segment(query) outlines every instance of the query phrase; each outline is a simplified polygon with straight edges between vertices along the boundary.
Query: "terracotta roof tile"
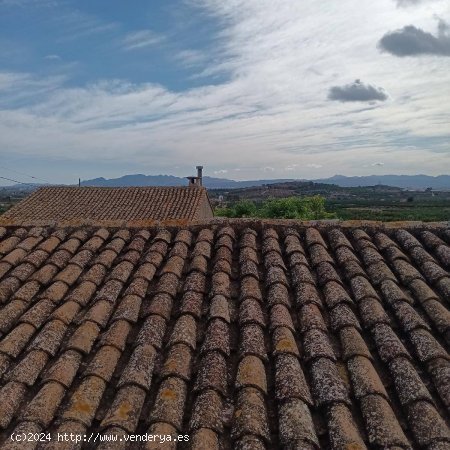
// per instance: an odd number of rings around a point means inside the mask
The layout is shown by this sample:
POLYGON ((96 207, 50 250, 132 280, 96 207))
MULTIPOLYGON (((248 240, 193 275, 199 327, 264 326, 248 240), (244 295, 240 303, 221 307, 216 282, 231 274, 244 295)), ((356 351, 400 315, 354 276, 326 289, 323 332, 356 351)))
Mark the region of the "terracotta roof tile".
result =
POLYGON ((285 251, 288 256, 292 256, 297 253, 303 254, 304 256, 305 252, 305 251, 298 237, 296 236, 290 235, 285 238, 285 251))
POLYGON ((70 221, 79 221, 80 216, 85 220, 111 221, 115 220, 128 221, 178 219, 203 219, 212 217, 212 212, 207 214, 203 212, 203 205, 208 203, 206 189, 199 187, 143 187, 109 188, 85 187, 80 188, 66 187, 45 187, 36 191, 30 196, 9 210, 5 216, 9 221, 31 221, 36 220, 48 222, 63 220, 70 221))
POLYGON ((59 320, 52 320, 48 322, 36 336, 29 348, 36 350, 41 350, 47 352, 51 356, 55 356, 62 342, 64 337, 67 330, 67 325, 59 320))
POLYGON ((303 338, 304 358, 305 362, 306 362, 322 357, 328 358, 334 361, 336 361, 335 355, 330 343, 327 335, 323 331, 316 329, 311 329, 304 333, 303 338))
POLYGON ((143 344, 150 344, 154 346, 158 349, 160 349, 162 345, 162 340, 166 330, 166 323, 165 319, 160 316, 156 315, 151 315, 147 317, 141 329, 136 340, 136 345, 143 344))
MULTIPOLYGON (((291 330, 285 327, 277 327, 274 331, 272 336, 273 346, 272 351, 274 355, 285 353, 289 353, 298 356, 299 352, 296 342, 291 330)), ((261 357, 265 356, 261 352, 261 357)))
POLYGON ((151 417, 151 422, 165 422, 174 426, 177 430, 181 430, 184 412, 184 404, 187 393, 187 387, 185 382, 179 378, 175 377, 169 377, 162 382, 158 391, 151 417))
POLYGON ((112 376, 118 361, 120 357, 121 353, 118 349, 114 347, 109 345, 105 345, 99 349, 92 360, 87 367, 83 374, 84 376, 93 375, 103 379, 107 383, 109 382, 112 376))
MULTIPOLYGON (((290 308, 291 304, 289 296, 288 288, 284 284, 276 283, 277 284, 270 285, 267 289, 267 293, 266 297, 269 308, 277 305, 283 305, 290 308)), ((262 295, 258 283, 254 283, 254 293, 253 298, 258 300, 262 300, 262 295)), ((242 292, 246 286, 242 285, 242 292)))
POLYGON ((73 394, 70 398, 67 406, 64 410, 62 417, 66 420, 70 420, 79 421, 87 427, 90 426, 94 417, 102 396, 104 392, 106 385, 104 380, 96 376, 89 376, 84 378, 73 394))
MULTIPOLYGON (((15 434, 21 436, 24 432, 25 436, 33 436, 38 435, 42 432, 42 428, 34 422, 20 422, 14 430, 15 434)), ((36 441, 32 440, 26 441, 24 442, 11 439, 3 444, 3 449, 8 450, 34 450, 36 446, 36 441)))
POLYGON ((386 313, 382 305, 378 300, 371 298, 366 298, 360 302, 359 307, 359 311, 362 321, 367 329, 371 329, 375 325, 384 323, 385 324, 390 325, 391 323, 390 319, 386 313))
POLYGON ((220 295, 214 297, 211 301, 209 312, 209 318, 211 319, 215 318, 219 318, 223 320, 228 323, 230 323, 230 314, 228 302, 227 297, 220 295))
POLYGON ((372 357, 366 343, 362 337, 358 330, 351 326, 340 329, 339 333, 342 349, 342 358, 346 361, 351 358, 355 356, 362 356, 372 360, 372 357))
POLYGON ((350 411, 346 405, 337 403, 331 406, 329 410, 329 425, 330 441, 333 448, 342 449, 365 450, 366 446, 355 423, 350 411))
POLYGON ((0 390, 0 428, 6 428, 10 423, 17 411, 25 395, 26 391, 26 386, 22 383, 11 381, 5 384, 0 390))
POLYGON ((410 334, 411 340, 417 354, 419 360, 424 363, 436 358, 442 358, 450 360, 450 357, 446 351, 437 341, 431 334, 429 331, 422 329, 414 329, 410 334))
POLYGON ((296 356, 290 354, 282 353, 277 356, 275 363, 276 370, 275 383, 275 393, 277 400, 282 402, 285 400, 297 398, 311 406, 313 402, 308 385, 298 359, 296 356))
POLYGON ((199 390, 212 389, 224 395, 227 395, 227 368, 225 356, 223 354, 216 351, 212 351, 207 353, 201 358, 194 389, 199 390))
POLYGON ((69 339, 66 348, 69 349, 73 349, 85 354, 88 354, 91 350, 100 330, 97 324, 91 321, 85 321, 77 328, 69 339))
POLYGON ((312 228, 307 228, 306 231, 305 238, 307 246, 309 247, 315 244, 319 244, 325 248, 326 250, 327 246, 321 235, 321 234, 318 229, 312 228))
POLYGON ((112 317, 112 320, 119 320, 121 319, 126 320, 131 323, 135 323, 138 321, 142 300, 139 296, 133 295, 127 295, 122 298, 115 311, 112 317))
POLYGON ((10 330, 17 320, 26 310, 28 306, 24 301, 20 300, 14 300, 2 307, 0 318, 0 331, 4 333, 10 330))
POLYGON ((67 388, 70 387, 81 363, 82 358, 81 354, 74 350, 68 350, 61 354, 55 362, 46 372, 43 377, 43 381, 55 381, 61 384, 67 388))
POLYGON ((408 409, 408 418, 411 424, 412 431, 419 445, 426 446, 437 442, 441 442, 450 445, 450 431, 446 426, 443 420, 434 407, 429 402, 423 401, 418 401, 410 406, 408 409))
POLYGON ((388 400, 388 395, 382 382, 373 366, 372 362, 364 356, 356 356, 347 361, 355 397, 359 399, 371 394, 377 394, 382 396, 388 400))
POLYGON ((35 328, 31 325, 26 323, 21 323, 8 334, 0 342, 0 352, 9 356, 15 359, 25 347, 35 332, 35 328))
POLYGON ((378 352, 382 360, 387 363, 393 359, 399 357, 411 358, 408 352, 399 339, 397 335, 393 332, 392 328, 385 324, 377 324, 373 330, 373 335, 378 352))
POLYGON ((239 312, 239 324, 242 326, 250 323, 254 323, 263 327, 265 326, 266 322, 265 318, 263 314, 260 302, 253 299, 248 299, 243 301, 240 305, 239 312))
POLYGON ((347 390, 339 374, 335 363, 329 359, 321 357, 312 361, 311 364, 312 391, 315 401, 318 406, 323 406, 338 402, 346 403, 350 405, 350 401, 347 390))
POLYGON ((281 326, 289 328, 293 332, 295 331, 291 316, 287 307, 281 304, 275 304, 270 310, 270 324, 269 329, 272 330, 276 328, 281 326))
POLYGON ((20 419, 26 421, 34 422, 45 428, 47 427, 53 419, 56 411, 62 400, 65 394, 65 388, 60 384, 52 381, 43 385, 43 386, 27 406, 25 410, 20 415, 20 419))
POLYGON ((219 442, 217 434, 213 431, 209 429, 203 428, 194 432, 190 441, 191 443, 191 448, 194 450, 200 450, 206 448, 213 450, 219 450, 219 442))
POLYGON ((214 390, 207 390, 200 393, 196 398, 193 406, 192 415, 189 422, 189 428, 191 431, 201 428, 207 428, 219 433, 223 432, 222 413, 222 399, 214 390))
MULTIPOLYGON (((163 378, 171 376, 176 376, 188 382, 191 378, 192 372, 192 349, 184 344, 176 344, 171 347, 168 353, 159 375, 163 378)), ((146 374, 151 375, 151 371, 147 371, 146 374)), ((138 371, 132 370, 136 373, 138 371)))
POLYGON ((121 388, 118 392, 110 408, 102 422, 100 427, 116 426, 131 433, 136 430, 137 425, 142 407, 144 403, 146 393, 143 389, 137 386, 130 385, 121 388))
POLYGON ((389 367, 392 374, 398 396, 401 403, 406 406, 416 401, 423 400, 429 401, 433 404, 433 400, 429 392, 411 363, 405 358, 399 357, 390 362, 389 367))
POLYGON ((267 394, 267 382, 265 370, 262 360, 255 356, 245 356, 239 363, 237 372, 235 385, 237 389, 248 387, 255 387, 265 394, 267 394))
POLYGON ((181 301, 180 312, 184 314, 192 314, 195 318, 199 319, 201 315, 203 298, 203 294, 195 292, 189 291, 183 294, 181 301))
POLYGON ((233 439, 238 439, 243 437, 246 435, 253 435, 261 438, 267 441, 269 440, 269 432, 266 408, 264 402, 263 394, 258 390, 250 387, 240 390, 238 394, 236 408, 234 412, 233 429, 232 427, 231 435, 233 439))
MULTIPOLYGON (((175 427, 170 424, 163 422, 156 422, 151 425, 148 431, 148 433, 155 435, 166 436, 170 435, 174 438, 178 436, 178 433, 175 427)), ((154 442, 149 441, 146 443, 144 449, 147 450, 159 450, 163 447, 163 450, 176 450, 176 443, 173 438, 171 441, 165 441, 163 445, 159 440, 152 441, 154 442)))
MULTIPOLYGON (((190 315, 181 315, 176 322, 168 343, 168 345, 172 345, 182 343, 190 347, 195 351, 196 347, 196 333, 197 331, 195 319, 190 315)), ((222 321, 217 321, 218 324, 222 321)))
POLYGON ((33 386, 42 370, 45 366, 49 358, 48 354, 41 350, 32 350, 8 373, 7 379, 25 384, 29 387, 33 386))
POLYGON ((157 315, 168 321, 171 315, 173 306, 173 297, 166 293, 157 293, 149 302, 145 302, 141 310, 141 314, 145 317, 149 315, 157 315))
MULTIPOLYGON (((448 244, 445 232, 420 228, 397 233, 396 228, 355 228, 336 225, 265 225, 253 220, 244 223, 231 221, 229 226, 210 224, 165 228, 42 227, 38 229, 7 227, 0 246, 10 261, 0 265, 0 446, 8 449, 10 432, 66 432, 123 436, 135 433, 190 434, 190 449, 334 448, 341 449, 389 448, 395 450, 410 448, 445 449, 450 441, 447 423, 450 404, 450 319, 447 300, 450 290, 445 254, 448 244)), ((92 442, 86 447, 112 450, 129 448, 129 442, 92 442)), ((45 448, 80 448, 81 443, 51 442, 45 448)), ((142 448, 164 448, 161 444, 146 442, 142 448)))
MULTIPOLYGON (((68 420, 61 422, 63 423, 56 428, 56 433, 63 435, 67 432, 67 436, 74 435, 83 435, 87 432, 87 427, 83 424, 77 421, 68 420)), ((75 450, 79 449, 79 443, 77 443, 75 439, 73 440, 68 439, 67 441, 63 441, 53 440, 46 445, 46 450, 75 450)))

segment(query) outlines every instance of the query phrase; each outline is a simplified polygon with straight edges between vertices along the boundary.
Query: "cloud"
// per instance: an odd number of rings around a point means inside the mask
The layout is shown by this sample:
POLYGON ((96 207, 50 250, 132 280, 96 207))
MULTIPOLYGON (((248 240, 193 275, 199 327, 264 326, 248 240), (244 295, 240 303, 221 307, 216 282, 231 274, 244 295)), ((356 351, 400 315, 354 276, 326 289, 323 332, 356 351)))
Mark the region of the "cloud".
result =
POLYGON ((382 162, 376 162, 371 164, 372 167, 376 167, 376 166, 380 167, 384 166, 384 163, 382 162))
POLYGON ((444 21, 440 21, 438 29, 438 35, 436 36, 412 25, 406 26, 402 29, 387 33, 383 36, 379 42, 379 48, 396 56, 403 57, 408 56, 427 55, 450 56, 450 42, 449 27, 444 21))
POLYGON ((215 170, 213 173, 216 175, 222 175, 228 173, 228 170, 222 169, 220 170, 215 170))
POLYGON ((311 164, 307 164, 306 167, 311 168, 318 169, 323 167, 323 165, 314 163, 309 163, 311 164))
POLYGON ((9 7, 28 7, 32 6, 45 7, 51 7, 58 6, 58 0, 0 0, 0 7, 4 6, 9 7))
MULTIPOLYGON (((285 175, 284 168, 298 162, 295 176, 304 177, 313 172, 316 178, 336 173, 359 174, 374 161, 384 161, 389 170, 401 172, 422 170, 437 173, 450 165, 448 147, 450 112, 442 98, 448 87, 448 61, 437 57, 432 66, 414 58, 408 61, 408 67, 380 54, 374 43, 388 30, 396 30, 404 25, 405 11, 396 9, 391 1, 364 2, 364 12, 370 21, 360 21, 360 9, 354 8, 355 0, 341 0, 337 6, 326 8, 318 2, 302 2, 263 0, 189 0, 201 6, 198 17, 213 17, 210 35, 206 36, 213 46, 198 46, 206 55, 204 69, 224 75, 213 79, 204 78, 191 84, 178 70, 176 83, 151 71, 146 75, 133 76, 135 63, 126 68, 118 55, 111 55, 111 62, 118 65, 123 80, 108 79, 100 83, 88 65, 80 78, 75 74, 64 84, 56 84, 45 76, 34 74, 4 74, 1 78, 0 134, 3 148, 25 161, 38 156, 44 161, 71 161, 107 176, 110 167, 123 172, 147 167, 154 172, 175 173, 174 162, 182 166, 183 175, 191 161, 201 161, 207 171, 226 168, 240 179, 261 178, 265 166, 267 178, 285 175), (348 103, 330 102, 324 94, 332 86, 343 88, 348 81, 347 74, 358 74, 364 82, 374 82, 387 88, 395 101, 384 102, 383 107, 369 108, 367 103, 348 103), (237 160, 242 170, 233 172, 237 160), (140 81, 133 84, 126 76, 140 81), (323 167, 307 167, 308 163, 323 167)), ((151 34, 130 35, 126 44, 137 51, 127 53, 127 61, 143 62, 137 39, 154 38, 151 34)), ((407 23, 415 23, 427 29, 433 18, 424 18, 422 8, 409 8, 407 23)), ((166 59, 175 65, 167 70, 179 68, 170 56, 181 49, 179 45, 169 46, 173 28, 168 27, 164 43, 171 52, 166 59)), ((445 14, 443 1, 436 3, 435 14, 445 14)), ((110 47, 111 35, 100 34, 106 48, 110 47)), ((177 34, 177 39, 189 48, 195 44, 177 34)), ((62 183, 68 180, 61 171, 52 170, 62 183)), ((112 39, 124 39, 118 30, 112 39)), ((64 49, 57 47, 61 55, 71 54, 64 49)), ((167 73, 163 65, 158 72, 167 73)), ((80 32, 88 28, 85 22, 80 32)))
POLYGON ((204 52, 198 50, 190 49, 180 51, 174 55, 174 59, 181 64, 186 67, 190 67, 197 66, 205 62, 206 58, 204 52))
POLYGON ((44 57, 44 59, 49 60, 58 61, 56 60, 61 60, 61 57, 59 55, 53 54, 49 54, 44 57))
POLYGON ((163 36, 157 34, 150 30, 142 30, 130 33, 125 36, 122 41, 123 48, 126 50, 133 50, 145 48, 154 46, 158 44, 163 40, 163 36))
POLYGON ((365 84, 359 80, 357 80, 353 83, 342 86, 335 86, 330 88, 328 96, 328 99, 344 102, 362 102, 385 101, 389 98, 383 89, 369 84, 365 84))
POLYGON ((397 6, 400 7, 406 7, 428 2, 429 2, 434 0, 396 0, 397 6))

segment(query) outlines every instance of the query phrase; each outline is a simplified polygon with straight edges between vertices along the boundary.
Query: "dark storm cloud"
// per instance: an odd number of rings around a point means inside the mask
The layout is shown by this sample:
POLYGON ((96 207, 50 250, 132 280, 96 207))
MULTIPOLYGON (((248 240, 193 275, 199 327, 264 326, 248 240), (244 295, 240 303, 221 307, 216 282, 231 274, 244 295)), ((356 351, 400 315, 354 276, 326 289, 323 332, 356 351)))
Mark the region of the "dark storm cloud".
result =
POLYGON ((424 31, 412 25, 406 26, 402 29, 385 34, 379 42, 379 48, 392 54, 400 57, 409 56, 422 55, 426 54, 431 55, 450 56, 450 42, 449 27, 444 21, 440 21, 438 31, 437 37, 430 33, 424 31))
POLYGON ((387 100, 388 96, 383 89, 369 84, 365 84, 358 80, 357 80, 353 83, 342 86, 335 86, 330 88, 328 96, 329 99, 344 102, 362 102, 383 101, 387 100))

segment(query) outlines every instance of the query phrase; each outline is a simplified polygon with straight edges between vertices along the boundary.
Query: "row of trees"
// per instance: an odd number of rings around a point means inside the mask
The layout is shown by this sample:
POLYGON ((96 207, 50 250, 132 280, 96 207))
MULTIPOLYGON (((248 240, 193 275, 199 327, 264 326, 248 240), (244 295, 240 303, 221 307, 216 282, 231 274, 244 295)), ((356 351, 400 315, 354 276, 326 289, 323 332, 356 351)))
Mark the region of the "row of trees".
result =
POLYGON ((234 218, 279 218, 290 219, 313 220, 334 218, 335 215, 326 211, 325 206, 325 199, 319 195, 310 197, 290 197, 279 199, 270 199, 258 204, 248 200, 242 200, 229 207, 217 208, 215 212, 216 216, 220 216, 234 218))

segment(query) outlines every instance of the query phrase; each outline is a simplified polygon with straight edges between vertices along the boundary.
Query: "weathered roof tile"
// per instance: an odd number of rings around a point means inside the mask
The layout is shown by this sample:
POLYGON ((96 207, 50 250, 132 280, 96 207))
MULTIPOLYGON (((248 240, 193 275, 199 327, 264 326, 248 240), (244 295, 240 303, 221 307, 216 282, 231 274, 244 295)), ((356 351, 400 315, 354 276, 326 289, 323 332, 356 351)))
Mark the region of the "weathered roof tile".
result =
POLYGON ((300 399, 309 405, 313 403, 308 385, 298 359, 296 356, 290 354, 282 353, 277 356, 275 363, 275 394, 277 399, 281 402, 285 400, 296 398, 300 399))
MULTIPOLYGON (((450 279, 445 258, 449 247, 445 230, 425 232, 421 225, 397 235, 395 225, 385 231, 381 224, 355 230, 354 225, 318 224, 305 229, 303 224, 268 226, 253 219, 217 227, 216 223, 169 228, 99 228, 85 226, 26 228, 7 227, 0 244, 8 261, 0 264, 0 305, 0 428, 6 432, 0 438, 0 447, 10 448, 8 434, 14 430, 37 433, 60 432, 125 437, 139 432, 191 436, 188 445, 195 449, 218 448, 254 449, 281 448, 315 450, 324 446, 343 450, 373 448, 443 450, 450 443, 445 411, 450 407, 450 358, 446 349, 450 339, 450 319, 446 301, 450 293, 450 279)), ((102 450, 125 450, 131 443, 117 441, 92 444, 102 450)), ((51 441, 47 448, 78 450, 82 443, 51 441)), ((145 442, 143 448, 176 448, 176 442, 145 442)))
POLYGON ((234 412, 233 429, 232 427, 231 435, 233 439, 238 439, 246 435, 254 435, 268 441, 269 439, 269 433, 267 413, 263 395, 260 391, 254 388, 249 387, 238 391, 236 408, 234 412))
POLYGON ((383 448, 397 446, 403 448, 412 448, 404 434, 400 425, 387 401, 379 395, 367 395, 361 399, 361 409, 366 425, 366 430, 370 444, 383 448))
POLYGON ((305 443, 309 443, 316 447, 320 446, 319 441, 314 426, 311 414, 307 405, 302 400, 294 398, 285 402, 280 406, 279 415, 279 425, 280 441, 288 448, 305 448, 305 443))
POLYGON ((151 422, 165 422, 175 427, 179 431, 181 430, 184 411, 184 405, 187 392, 187 387, 185 382, 179 378, 175 377, 169 377, 162 382, 158 391, 151 417, 151 422))
POLYGON ((121 428, 132 434, 136 429, 142 407, 144 403, 146 393, 141 387, 131 385, 123 387, 119 390, 110 408, 102 422, 100 427, 116 426, 121 428))

